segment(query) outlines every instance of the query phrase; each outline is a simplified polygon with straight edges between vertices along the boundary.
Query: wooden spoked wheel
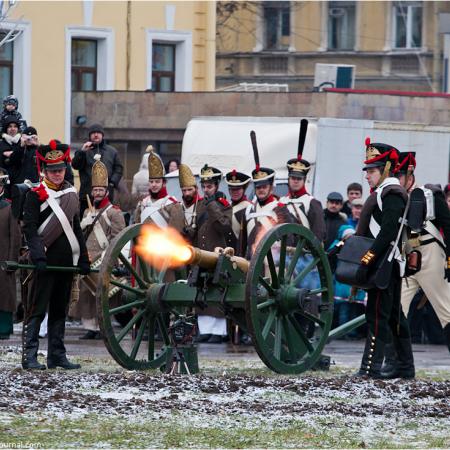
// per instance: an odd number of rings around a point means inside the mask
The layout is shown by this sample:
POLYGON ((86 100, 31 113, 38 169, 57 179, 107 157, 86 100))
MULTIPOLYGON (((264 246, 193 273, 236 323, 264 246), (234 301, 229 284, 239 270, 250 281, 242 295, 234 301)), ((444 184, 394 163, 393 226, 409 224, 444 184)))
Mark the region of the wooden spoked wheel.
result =
POLYGON ((114 359, 123 367, 134 370, 158 368, 165 362, 167 349, 170 343, 170 338, 168 332, 168 319, 170 312, 155 312, 150 308, 146 299, 146 292, 153 283, 162 283, 167 271, 159 272, 149 265, 138 255, 134 253, 133 249, 140 232, 141 224, 135 224, 128 227, 118 234, 111 242, 104 256, 100 270, 96 298, 100 327, 106 347, 114 359), (122 315, 121 328, 115 320, 118 314, 122 315))
POLYGON ((326 254, 317 238, 307 229, 297 224, 282 224, 275 227, 263 236, 255 250, 246 279, 246 318, 248 329, 252 337, 255 348, 262 361, 271 369, 280 373, 301 373, 310 368, 318 359, 326 342, 332 321, 333 289, 332 275, 326 254))

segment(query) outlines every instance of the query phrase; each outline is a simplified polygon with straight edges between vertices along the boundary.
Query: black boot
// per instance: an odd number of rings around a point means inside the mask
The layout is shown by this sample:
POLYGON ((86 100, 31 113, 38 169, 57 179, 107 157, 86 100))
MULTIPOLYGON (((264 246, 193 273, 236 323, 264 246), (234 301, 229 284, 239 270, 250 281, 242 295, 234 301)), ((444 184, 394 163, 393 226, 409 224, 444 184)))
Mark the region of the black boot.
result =
POLYGON ((448 323, 444 328, 443 330, 445 339, 445 342, 447 345, 450 352, 450 323, 448 323))
POLYGON ((47 366, 50 370, 59 367, 69 370, 82 368, 79 364, 72 363, 67 359, 65 346, 64 345, 65 319, 59 319, 51 323, 48 323, 48 343, 47 366))
POLYGON ((381 376, 386 379, 399 378, 410 379, 415 377, 415 373, 414 360, 410 338, 403 338, 401 339, 396 336, 393 336, 393 342, 394 350, 397 356, 397 360, 393 370, 389 371, 382 371, 381 376))
POLYGON ((397 354, 393 342, 390 343, 385 345, 384 362, 381 371, 383 377, 388 378, 396 378, 389 375, 397 373, 398 368, 397 367, 397 354))
POLYGON ((360 377, 381 378, 381 368, 383 360, 384 354, 385 343, 378 338, 374 336, 369 332, 367 337, 364 351, 362 359, 361 366, 359 370, 355 375, 356 377, 360 377))
POLYGON ((39 363, 37 359, 37 355, 39 346, 39 331, 41 322, 41 318, 37 317, 34 317, 26 322, 24 321, 22 336, 22 365, 23 369, 42 370, 46 369, 45 365, 39 363))

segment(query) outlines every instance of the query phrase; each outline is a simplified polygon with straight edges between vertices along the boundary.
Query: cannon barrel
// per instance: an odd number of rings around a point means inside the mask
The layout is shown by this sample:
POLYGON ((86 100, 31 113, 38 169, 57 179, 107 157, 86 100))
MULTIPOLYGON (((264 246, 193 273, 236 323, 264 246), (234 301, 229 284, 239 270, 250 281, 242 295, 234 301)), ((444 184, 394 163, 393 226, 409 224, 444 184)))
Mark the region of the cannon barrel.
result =
MULTIPOLYGON (((192 265, 197 265, 203 268, 208 269, 213 269, 216 267, 217 263, 220 253, 216 252, 208 251, 197 248, 198 247, 188 246, 191 255, 190 259, 186 263, 192 265)), ((232 255, 226 252, 229 249, 224 249, 222 252, 229 256, 231 262, 237 266, 242 272, 247 273, 249 266, 249 261, 244 258, 232 255)))
MULTIPOLYGON (((31 270, 36 269, 36 266, 31 264, 24 264, 18 263, 14 261, 0 261, 0 269, 7 271, 15 271, 20 269, 31 270)), ((47 271, 64 272, 68 272, 79 273, 80 269, 77 267, 71 266, 73 267, 55 266, 47 266, 45 270, 47 271)), ((99 272, 99 269, 91 269, 91 272, 99 272)))

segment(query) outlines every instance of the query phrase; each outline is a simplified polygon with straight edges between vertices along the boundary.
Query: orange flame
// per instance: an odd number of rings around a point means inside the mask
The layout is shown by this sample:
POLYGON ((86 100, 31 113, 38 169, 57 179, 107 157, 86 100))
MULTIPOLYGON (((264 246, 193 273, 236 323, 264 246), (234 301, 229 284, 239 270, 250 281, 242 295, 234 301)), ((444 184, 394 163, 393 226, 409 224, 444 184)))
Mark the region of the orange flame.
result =
POLYGON ((185 265, 192 257, 192 252, 191 247, 184 238, 180 235, 178 231, 170 227, 162 229, 153 224, 144 224, 141 228, 141 232, 136 245, 136 253, 144 259, 148 263, 159 270, 163 268, 175 268, 185 265))

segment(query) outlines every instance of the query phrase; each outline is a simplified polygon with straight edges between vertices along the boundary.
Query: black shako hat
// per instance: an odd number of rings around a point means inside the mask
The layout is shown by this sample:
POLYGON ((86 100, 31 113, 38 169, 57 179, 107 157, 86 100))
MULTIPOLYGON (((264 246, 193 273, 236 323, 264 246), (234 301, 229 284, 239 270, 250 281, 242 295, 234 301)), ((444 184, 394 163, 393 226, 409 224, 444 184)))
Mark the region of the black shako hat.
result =
POLYGON ((415 158, 416 152, 400 152, 399 155, 399 162, 395 171, 397 173, 405 174, 414 172, 414 171, 416 167, 416 160, 415 158))
POLYGON ((233 171, 228 172, 225 176, 225 180, 228 186, 231 187, 244 187, 244 188, 248 185, 251 180, 251 178, 249 175, 239 172, 236 171, 236 169, 231 170, 233 171))
POLYGON ((42 163, 42 169, 51 171, 52 170, 57 170, 67 168, 67 164, 71 162, 70 153, 70 145, 64 144, 57 140, 51 140, 48 145, 41 145, 36 152, 37 159, 39 171, 42 163))
POLYGON ((371 168, 376 168, 387 167, 387 172, 394 171, 398 163, 400 154, 399 150, 392 146, 388 144, 382 143, 371 143, 370 138, 366 138, 365 142, 366 148, 366 156, 363 169, 364 171, 371 168))
POLYGON ((288 175, 295 177, 306 177, 311 167, 310 163, 302 157, 303 152, 307 133, 308 125, 308 119, 302 119, 300 123, 299 139, 298 144, 297 153, 297 157, 288 160, 287 163, 288 175))

